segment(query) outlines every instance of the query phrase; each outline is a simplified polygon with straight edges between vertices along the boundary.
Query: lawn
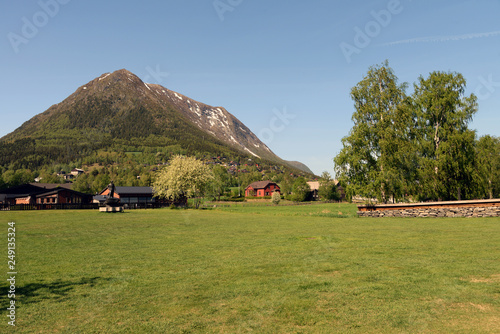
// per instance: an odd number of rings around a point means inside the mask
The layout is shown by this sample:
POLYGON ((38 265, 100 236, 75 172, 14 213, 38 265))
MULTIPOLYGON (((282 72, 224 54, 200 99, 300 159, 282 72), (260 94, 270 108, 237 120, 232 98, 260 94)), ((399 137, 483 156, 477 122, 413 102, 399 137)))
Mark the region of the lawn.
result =
MULTIPOLYGON (((371 219, 354 217, 355 207, 343 204, 325 204, 317 206, 281 207, 236 207, 207 210, 139 210, 118 214, 107 214, 89 211, 0 212, 0 219, 5 234, 0 244, 4 252, 4 277, 7 277, 7 222, 16 221, 16 306, 16 333, 436 333, 500 333, 500 218, 466 219, 371 219)), ((0 332, 14 332, 7 324, 8 282, 4 279, 0 285, 1 317, 0 332)))

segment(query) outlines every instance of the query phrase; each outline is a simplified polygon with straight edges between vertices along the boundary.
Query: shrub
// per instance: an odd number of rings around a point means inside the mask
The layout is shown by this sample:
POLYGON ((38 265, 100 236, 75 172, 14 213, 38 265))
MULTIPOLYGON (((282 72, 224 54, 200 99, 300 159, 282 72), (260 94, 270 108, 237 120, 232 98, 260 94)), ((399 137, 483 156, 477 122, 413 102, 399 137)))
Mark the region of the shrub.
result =
POLYGON ((280 203, 281 199, 281 194, 278 192, 273 192, 272 196, 271 197, 271 202, 276 205, 278 205, 280 203))

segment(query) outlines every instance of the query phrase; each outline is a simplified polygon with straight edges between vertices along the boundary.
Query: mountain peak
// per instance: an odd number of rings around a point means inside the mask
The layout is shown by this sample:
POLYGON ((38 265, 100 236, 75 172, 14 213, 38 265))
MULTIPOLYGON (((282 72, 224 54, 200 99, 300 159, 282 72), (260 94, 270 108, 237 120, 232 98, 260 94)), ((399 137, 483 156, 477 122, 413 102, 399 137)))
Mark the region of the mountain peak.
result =
POLYGON ((94 82, 97 83, 102 83, 107 82, 108 84, 113 83, 119 83, 120 81, 127 82, 131 82, 136 84, 143 83, 143 81, 137 76, 131 72, 125 69, 121 69, 116 71, 112 72, 105 73, 91 81, 89 84, 94 82))
POLYGON ((60 133, 68 138, 70 131, 75 138, 84 134, 95 145, 103 147, 114 142, 127 143, 126 145, 142 142, 147 138, 155 138, 155 144, 170 145, 181 142, 185 149, 190 148, 199 152, 221 152, 230 147, 232 151, 242 155, 265 159, 286 165, 293 166, 277 156, 245 125, 223 107, 214 107, 200 102, 156 84, 145 83, 136 75, 125 69, 103 74, 80 87, 66 99, 26 122, 12 133, 2 139, 9 141, 26 138, 43 138, 48 133, 60 133))
POLYGON ((98 78, 96 79, 99 80, 103 80, 108 77, 112 80, 117 81, 121 80, 138 81, 142 82, 142 80, 137 76, 133 73, 125 69, 121 69, 110 73, 105 73, 98 78))

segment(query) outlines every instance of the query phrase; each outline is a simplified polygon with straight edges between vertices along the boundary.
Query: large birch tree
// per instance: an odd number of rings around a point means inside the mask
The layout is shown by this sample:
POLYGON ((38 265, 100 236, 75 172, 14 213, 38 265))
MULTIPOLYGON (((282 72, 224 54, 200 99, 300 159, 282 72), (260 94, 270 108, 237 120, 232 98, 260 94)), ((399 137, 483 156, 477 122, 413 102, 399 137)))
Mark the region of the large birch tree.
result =
POLYGON ((407 149, 412 117, 405 91, 407 87, 407 83, 399 84, 398 79, 387 62, 370 68, 367 74, 351 91, 351 97, 354 101, 355 111, 352 117, 354 124, 348 136, 342 139, 343 148, 334 159, 336 176, 346 188, 346 194, 350 198, 355 195, 371 198, 377 198, 381 201, 386 202, 392 198, 403 196, 406 188, 404 175, 408 170, 408 159, 411 151, 407 149))
POLYGON ((427 78, 420 77, 418 81, 414 86, 414 107, 417 113, 418 125, 419 174, 418 178, 420 189, 419 194, 421 199, 442 200, 462 199, 472 196, 473 179, 472 178, 475 154, 474 144, 475 133, 467 128, 477 110, 477 98, 472 94, 465 97, 466 81, 462 75, 458 73, 436 71, 431 73, 427 78))

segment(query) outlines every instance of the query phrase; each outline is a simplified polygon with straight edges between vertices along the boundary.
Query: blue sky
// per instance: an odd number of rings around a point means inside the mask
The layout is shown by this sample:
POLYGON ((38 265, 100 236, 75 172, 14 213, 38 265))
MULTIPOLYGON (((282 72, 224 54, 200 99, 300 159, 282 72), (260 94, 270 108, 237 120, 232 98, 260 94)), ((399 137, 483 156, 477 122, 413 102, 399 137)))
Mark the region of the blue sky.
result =
POLYGON ((210 105, 224 107, 242 121, 281 158, 305 162, 317 175, 326 170, 333 174, 333 157, 341 150, 341 138, 347 135, 352 126, 351 117, 354 110, 349 92, 365 75, 369 67, 387 59, 401 82, 413 83, 435 70, 460 72, 467 78, 468 92, 479 96, 479 111, 471 125, 480 134, 500 136, 500 0, 459 1, 443 0, 336 1, 316 0, 311 1, 213 0, 151 1, 40 0, 36 1, 3 1, 0 5, 0 136, 4 136, 35 115, 60 102, 82 85, 104 73, 126 68, 147 82, 156 83, 210 105))

